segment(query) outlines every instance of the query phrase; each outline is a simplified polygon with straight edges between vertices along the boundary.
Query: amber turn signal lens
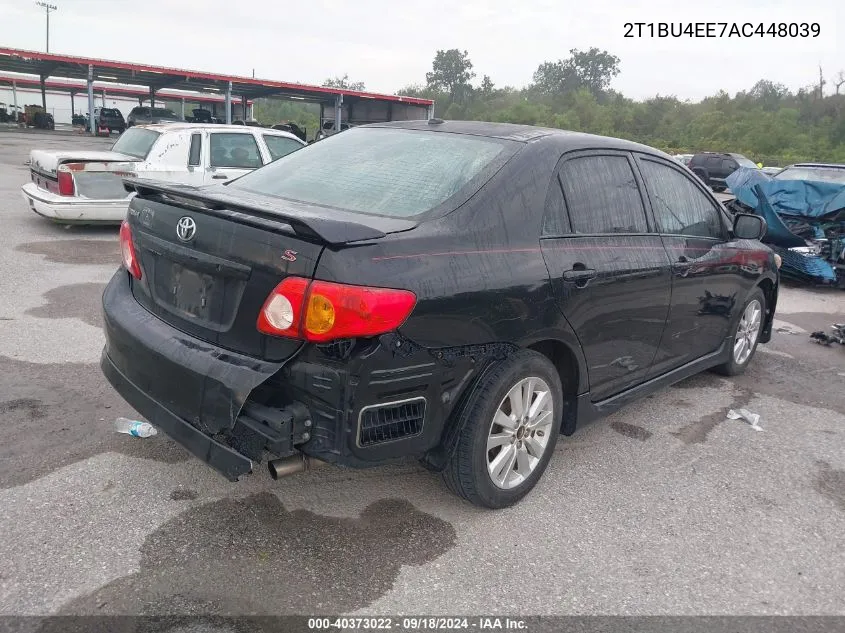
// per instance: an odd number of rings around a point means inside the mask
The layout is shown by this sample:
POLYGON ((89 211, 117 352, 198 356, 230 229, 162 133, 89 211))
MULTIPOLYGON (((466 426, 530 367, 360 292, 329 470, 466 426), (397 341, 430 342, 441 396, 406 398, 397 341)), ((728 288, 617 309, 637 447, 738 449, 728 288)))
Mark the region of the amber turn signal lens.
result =
POLYGON ((308 306, 306 314, 306 319, 305 328, 308 333, 317 334, 324 334, 330 331, 334 325, 335 321, 335 310, 333 305, 330 300, 322 295, 314 293, 309 298, 308 306))

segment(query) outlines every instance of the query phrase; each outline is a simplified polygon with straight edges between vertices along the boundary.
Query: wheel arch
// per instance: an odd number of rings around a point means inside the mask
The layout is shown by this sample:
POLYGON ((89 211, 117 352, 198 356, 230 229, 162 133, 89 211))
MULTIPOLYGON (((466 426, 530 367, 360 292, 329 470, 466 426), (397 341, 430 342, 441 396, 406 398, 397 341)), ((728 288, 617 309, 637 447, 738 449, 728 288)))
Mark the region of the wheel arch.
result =
POLYGON ((764 277, 753 287, 762 289, 766 303, 765 309, 766 311, 766 317, 759 339, 761 343, 768 343, 771 339, 773 326, 774 316, 776 309, 779 286, 777 282, 777 278, 769 277, 764 277))

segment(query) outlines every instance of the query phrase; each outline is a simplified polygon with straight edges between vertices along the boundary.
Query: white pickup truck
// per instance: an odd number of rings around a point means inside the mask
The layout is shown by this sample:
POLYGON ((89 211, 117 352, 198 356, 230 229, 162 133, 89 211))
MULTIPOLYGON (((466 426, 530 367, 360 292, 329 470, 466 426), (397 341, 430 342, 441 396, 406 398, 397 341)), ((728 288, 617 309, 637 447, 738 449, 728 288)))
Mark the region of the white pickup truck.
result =
POLYGON ((121 135, 110 151, 82 151, 76 152, 33 150, 30 154, 30 181, 22 186, 22 193, 32 211, 61 224, 119 224, 125 217, 131 196, 123 187, 123 178, 146 178, 197 186, 218 184, 245 174, 302 147, 305 143, 291 133, 258 127, 169 123, 159 125, 133 126, 121 135))

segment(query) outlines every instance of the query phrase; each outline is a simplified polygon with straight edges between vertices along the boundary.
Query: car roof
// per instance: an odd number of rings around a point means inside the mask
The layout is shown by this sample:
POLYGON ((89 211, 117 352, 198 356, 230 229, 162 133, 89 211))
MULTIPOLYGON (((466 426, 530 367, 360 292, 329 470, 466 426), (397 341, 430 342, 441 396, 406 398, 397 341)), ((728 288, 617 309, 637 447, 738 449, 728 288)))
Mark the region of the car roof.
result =
POLYGON ((469 135, 523 142, 532 142, 541 140, 559 145, 563 149, 617 149, 649 153, 671 159, 669 155, 654 148, 627 140, 553 128, 547 128, 527 125, 476 121, 445 121, 431 124, 425 120, 413 120, 371 124, 357 128, 385 128, 419 130, 469 135))
POLYGON ((841 169, 845 169, 845 164, 836 164, 814 163, 795 163, 797 164, 790 165, 786 168, 792 167, 813 168, 841 169))
POLYGON ((138 128, 149 129, 163 133, 168 131, 201 130, 205 130, 231 132, 247 134, 251 134, 253 130, 259 130, 263 133, 267 133, 274 136, 286 137, 295 139, 302 142, 298 137, 284 130, 275 130, 268 128, 253 126, 204 123, 175 122, 173 123, 166 123, 142 125, 137 125, 138 128))

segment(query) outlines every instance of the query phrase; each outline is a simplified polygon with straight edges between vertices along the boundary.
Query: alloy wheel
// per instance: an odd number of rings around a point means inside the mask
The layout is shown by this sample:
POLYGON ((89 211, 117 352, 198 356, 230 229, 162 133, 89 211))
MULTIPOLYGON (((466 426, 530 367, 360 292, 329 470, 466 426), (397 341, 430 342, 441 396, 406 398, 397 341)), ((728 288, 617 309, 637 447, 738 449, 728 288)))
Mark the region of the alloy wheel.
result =
POLYGON ((511 489, 523 483, 531 474, 540 462, 548 447, 554 414, 553 400, 549 385, 539 377, 528 377, 520 381, 510 389, 501 402, 492 420, 487 439, 487 468, 492 481, 498 488, 511 489))

